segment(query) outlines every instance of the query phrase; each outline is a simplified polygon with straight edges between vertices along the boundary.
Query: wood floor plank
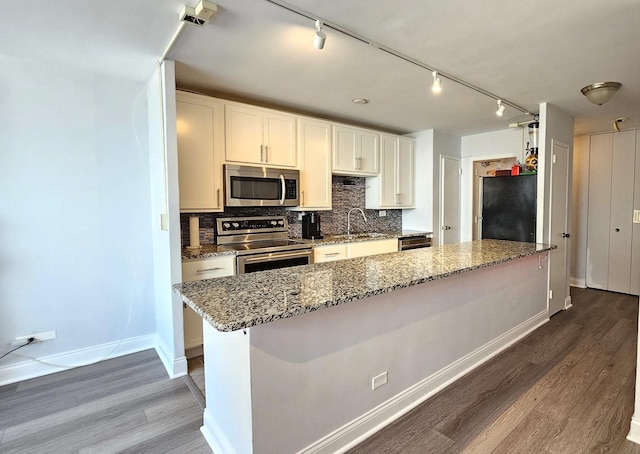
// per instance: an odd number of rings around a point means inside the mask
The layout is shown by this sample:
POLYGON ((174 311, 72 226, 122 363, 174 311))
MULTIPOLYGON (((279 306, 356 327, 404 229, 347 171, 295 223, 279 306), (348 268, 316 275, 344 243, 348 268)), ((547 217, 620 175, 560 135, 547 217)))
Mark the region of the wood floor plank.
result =
POLYGON ((550 436, 558 426, 558 422, 546 415, 533 410, 521 422, 492 452, 492 454, 524 454, 542 452, 540 447, 544 445, 550 436))
MULTIPOLYGON (((486 388, 467 401, 464 405, 441 415, 440 421, 435 425, 434 429, 458 443, 465 445, 474 439, 517 399, 531 383, 539 373, 540 367, 532 363, 523 363, 517 367, 503 373, 499 376, 492 376, 487 380, 492 382, 493 386, 486 388)), ((468 385, 473 388, 473 382, 468 385)))
POLYGON ((185 408, 170 415, 144 425, 144 430, 133 429, 125 431, 96 443, 83 447, 78 450, 78 454, 110 454, 116 452, 121 452, 132 447, 142 444, 173 430, 194 423, 202 424, 202 415, 199 405, 195 401, 192 407, 185 408))
POLYGON ((176 450, 182 454, 193 454, 189 447, 195 442, 199 452, 211 454, 212 451, 202 436, 199 430, 202 425, 202 421, 198 420, 193 422, 177 427, 147 441, 120 451, 119 454, 153 454, 170 452, 176 450))
POLYGON ((570 402, 565 403, 564 407, 568 409, 559 434, 552 438, 546 448, 548 452, 553 453, 582 452, 586 449, 598 428, 611 408, 620 390, 633 372, 636 363, 631 357, 635 357, 636 343, 635 339, 631 338, 622 346, 616 355, 600 373, 581 399, 574 405, 570 402))
POLYGON ((583 360, 574 366, 570 375, 566 377, 561 386, 556 386, 543 397, 539 401, 536 410, 540 413, 558 421, 565 419, 577 401, 586 394, 597 377, 594 371, 602 371, 607 364, 609 357, 596 350, 593 350, 584 356, 583 360))
POLYGON ((375 446, 376 452, 384 454, 400 452, 408 454, 419 454, 427 452, 435 454, 443 454, 453 445, 453 441, 432 429, 424 426, 424 422, 419 414, 414 414, 406 418, 402 418, 372 437, 368 443, 360 446, 348 451, 348 454, 370 454, 371 446, 375 446), (393 433, 393 437, 389 437, 385 432, 387 430, 393 433))
POLYGON ((152 422, 169 416, 179 409, 193 406, 194 403, 199 405, 189 389, 185 386, 180 393, 168 399, 162 399, 162 401, 145 409, 144 412, 148 422, 152 422))
POLYGON ((613 406, 609 412, 605 417, 590 443, 585 452, 589 454, 610 453, 618 452, 625 439, 630 427, 630 421, 634 411, 634 402, 635 374, 632 373, 624 386, 621 390, 613 406))
POLYGON ((485 428, 481 434, 468 445, 460 449, 460 453, 475 454, 488 453, 497 447, 528 415, 553 389, 563 389, 565 381, 574 373, 575 366, 583 361, 592 349, 592 345, 596 342, 581 342, 572 349, 563 360, 559 362, 523 394, 489 426, 485 428))
POLYGON ((638 297, 614 294, 609 292, 572 288, 573 308, 559 313, 548 322, 514 346, 519 349, 514 357, 508 350, 440 392, 389 426, 350 451, 356 453, 384 453, 405 454, 400 441, 394 446, 393 439, 399 439, 412 430, 401 420, 413 419, 414 428, 425 430, 443 429, 442 433, 454 442, 446 452, 454 454, 486 454, 495 452, 520 452, 543 454, 549 444, 549 453, 578 454, 589 448, 592 452, 612 452, 615 447, 621 452, 640 454, 640 447, 624 439, 630 418, 624 416, 627 408, 633 405, 633 396, 623 397, 633 384, 624 380, 633 374, 637 333, 638 297), (541 372, 532 376, 523 375, 523 381, 510 392, 491 394, 491 389, 499 389, 500 374, 507 376, 529 361, 536 364, 541 372), (538 412, 538 407, 545 399, 544 412, 538 412), (505 399, 506 407, 497 403, 501 398, 505 399), (561 417, 559 422, 549 414, 561 417), (552 400, 560 408, 552 408, 552 400), (568 389, 577 386, 583 391, 568 389))
POLYGON ((36 434, 50 431, 52 435, 60 431, 65 424, 73 425, 78 423, 94 414, 116 407, 124 405, 135 406, 138 401, 146 402, 153 401, 160 401, 174 394, 176 387, 180 387, 180 384, 170 380, 166 380, 161 382, 151 383, 141 388, 130 389, 99 400, 80 405, 57 413, 55 415, 36 418, 7 428, 3 441, 8 442, 23 437, 32 437, 36 434))
POLYGON ((167 454, 183 454, 187 453, 192 454, 213 454, 211 449, 204 438, 205 437, 200 436, 182 446, 177 447, 169 450, 164 453, 167 454))
POLYGON ((0 451, 4 454, 55 454, 76 452, 78 447, 97 442, 112 436, 116 436, 126 430, 134 430, 145 425, 147 421, 142 411, 128 411, 124 412, 107 412, 98 417, 88 419, 71 427, 64 427, 52 437, 39 433, 27 439, 22 438, 0 445, 0 451), (91 430, 96 427, 100 430, 91 430))

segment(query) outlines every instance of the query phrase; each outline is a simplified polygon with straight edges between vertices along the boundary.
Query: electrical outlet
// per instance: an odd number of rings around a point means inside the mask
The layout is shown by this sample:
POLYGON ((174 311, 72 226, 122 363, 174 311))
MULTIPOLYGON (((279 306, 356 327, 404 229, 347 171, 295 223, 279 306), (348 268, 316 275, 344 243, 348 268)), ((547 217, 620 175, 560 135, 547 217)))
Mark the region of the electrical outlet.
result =
POLYGON ((52 340, 56 338, 56 333, 55 329, 50 331, 40 333, 16 337, 15 339, 11 344, 12 346, 21 345, 27 342, 31 337, 35 338, 34 342, 44 342, 42 341, 52 340))
POLYGON ((387 214, 386 210, 380 210, 379 213, 379 217, 386 217, 387 215, 387 214))
POLYGON ((303 214, 302 213, 298 213, 298 221, 302 221, 303 214))
POLYGON ((388 383, 388 378, 387 371, 384 372, 372 378, 372 390, 374 390, 388 383))

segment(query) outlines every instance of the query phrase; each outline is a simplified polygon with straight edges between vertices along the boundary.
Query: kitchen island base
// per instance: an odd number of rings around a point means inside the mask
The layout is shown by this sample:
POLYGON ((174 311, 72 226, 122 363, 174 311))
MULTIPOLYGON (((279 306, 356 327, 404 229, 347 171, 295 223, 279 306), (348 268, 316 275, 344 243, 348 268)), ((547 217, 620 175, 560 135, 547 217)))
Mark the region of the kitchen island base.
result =
POLYGON ((399 417, 456 379, 475 368, 548 320, 547 297, 547 252, 462 273, 336 306, 234 332, 219 332, 208 323, 204 323, 206 403, 202 432, 216 454, 239 453, 316 453, 343 452, 399 417), (372 378, 386 373, 388 382, 373 390, 372 378))

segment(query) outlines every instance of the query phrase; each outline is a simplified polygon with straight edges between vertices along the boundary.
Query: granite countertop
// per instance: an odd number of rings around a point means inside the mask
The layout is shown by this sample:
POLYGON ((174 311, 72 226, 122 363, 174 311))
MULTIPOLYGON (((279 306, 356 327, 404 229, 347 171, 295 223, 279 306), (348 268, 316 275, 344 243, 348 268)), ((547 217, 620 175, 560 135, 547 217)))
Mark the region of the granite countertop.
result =
POLYGON ((203 244, 200 249, 191 250, 187 248, 182 248, 181 253, 181 258, 184 262, 184 260, 191 260, 202 259, 226 255, 237 255, 236 251, 227 247, 210 244, 203 244))
POLYGON ((384 293, 410 286, 532 255, 557 248, 551 245, 495 240, 480 240, 471 242, 398 252, 332 262, 313 264, 178 284, 174 285, 174 289, 191 308, 219 331, 233 331, 274 321, 384 293))
MULTIPOLYGON (((300 238, 291 238, 294 240, 304 243, 309 243, 315 245, 320 245, 337 244, 354 242, 378 240, 411 236, 432 236, 432 232, 428 232, 411 230, 404 230, 392 232, 360 233, 355 233, 351 235, 327 235, 326 238, 313 240, 300 238)), ((209 258, 224 255, 236 255, 236 251, 225 246, 209 245, 203 245, 200 249, 191 251, 187 248, 182 248, 181 255, 182 260, 192 260, 209 258)))

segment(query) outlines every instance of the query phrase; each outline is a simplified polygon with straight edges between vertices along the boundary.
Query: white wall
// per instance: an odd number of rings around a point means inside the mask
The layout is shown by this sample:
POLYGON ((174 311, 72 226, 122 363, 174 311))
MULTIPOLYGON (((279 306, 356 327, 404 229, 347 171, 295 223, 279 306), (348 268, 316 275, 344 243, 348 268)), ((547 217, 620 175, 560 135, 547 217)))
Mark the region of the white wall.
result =
MULTIPOLYGON (((145 96, 139 98, 134 123, 134 101, 145 89, 143 83, 0 55, 0 87, 3 113, 0 125, 0 292, 0 352, 5 352, 15 337, 50 330, 57 330, 57 339, 23 348, 19 352, 41 358, 54 355, 48 361, 68 365, 83 361, 100 359, 116 347, 121 338, 125 339, 116 354, 153 346, 154 322, 149 180, 145 96), (141 149, 137 146, 134 127, 139 137, 141 149)), ((0 384, 58 370, 12 355, 0 362, 0 384)))
POLYGON ((426 231, 433 231, 433 199, 434 195, 432 182, 433 178, 433 130, 427 130, 409 135, 416 139, 415 174, 415 209, 403 210, 402 215, 403 229, 408 229, 426 231))
POLYGON ((473 171, 473 161, 496 159, 511 157, 515 157, 522 163, 524 159, 527 138, 529 129, 525 128, 513 128, 462 137, 461 142, 461 163, 462 169, 461 192, 461 241, 471 241, 473 230, 473 182, 474 178, 473 171))
POLYGON ((450 156, 459 158, 461 155, 461 138, 457 136, 452 135, 439 131, 434 131, 433 142, 433 180, 432 184, 433 190, 433 237, 432 244, 439 245, 440 232, 439 228, 440 224, 440 177, 441 171, 440 166, 441 156, 450 156))
MULTIPOLYGON (((573 132, 574 119, 549 103, 541 103, 540 108, 540 128, 538 166, 538 199, 537 228, 537 241, 551 244, 550 219, 550 184, 541 185, 540 182, 548 180, 551 172, 552 139, 569 145, 569 166, 570 172, 569 176, 571 180, 573 132)), ((571 181, 568 186, 571 193, 571 181)), ((571 216, 569 216, 569 225, 571 223, 571 216)), ((571 232, 571 225, 568 226, 571 232)))
POLYGON ((590 136, 584 135, 575 137, 573 143, 572 215, 571 242, 572 247, 571 252, 571 284, 581 287, 586 287, 586 259, 587 237, 588 191, 589 167, 589 158, 590 136))
POLYGON ((172 291, 171 286, 182 281, 181 274, 181 266, 177 150, 175 86, 175 63, 167 60, 148 84, 149 153, 151 177, 151 224, 154 258, 154 286, 157 351, 171 377, 187 374, 187 364, 184 349, 183 305, 179 297, 172 291))

